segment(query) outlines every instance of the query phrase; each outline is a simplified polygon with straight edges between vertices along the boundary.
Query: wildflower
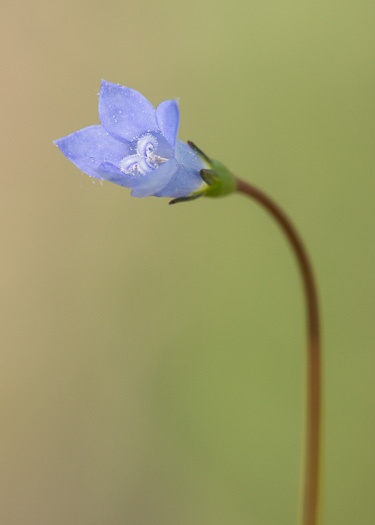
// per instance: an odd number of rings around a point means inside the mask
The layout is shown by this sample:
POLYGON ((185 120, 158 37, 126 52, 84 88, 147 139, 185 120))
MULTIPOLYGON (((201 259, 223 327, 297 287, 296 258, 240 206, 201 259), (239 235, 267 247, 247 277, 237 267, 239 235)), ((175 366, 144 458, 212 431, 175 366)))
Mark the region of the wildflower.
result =
POLYGON ((205 184, 200 174, 200 170, 207 167, 205 162, 198 152, 187 144, 177 139, 179 123, 179 108, 176 100, 168 100, 161 103, 156 109, 143 95, 133 89, 116 84, 102 81, 99 97, 99 117, 101 124, 88 127, 54 141, 63 154, 83 172, 94 178, 108 181, 132 189, 132 196, 139 197, 155 196, 160 197, 170 197, 177 199, 192 195, 198 195, 204 191, 205 184))

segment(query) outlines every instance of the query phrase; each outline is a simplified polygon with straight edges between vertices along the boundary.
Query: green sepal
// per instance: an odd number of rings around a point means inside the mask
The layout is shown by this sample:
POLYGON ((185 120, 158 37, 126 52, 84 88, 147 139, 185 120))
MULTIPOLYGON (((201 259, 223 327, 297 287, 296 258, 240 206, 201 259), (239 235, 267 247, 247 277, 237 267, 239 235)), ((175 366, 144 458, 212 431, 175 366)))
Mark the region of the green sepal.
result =
POLYGON ((209 165, 210 169, 201 169, 200 174, 203 180, 208 186, 202 190, 202 194, 209 197, 218 197, 230 194, 236 190, 236 179, 229 169, 219 161, 210 158, 192 142, 188 141, 189 146, 209 165))
POLYGON ((201 169, 200 171, 200 175, 201 177, 207 185, 211 186, 215 184, 215 181, 216 173, 214 170, 210 169, 201 169))
POLYGON ((186 196, 177 198, 171 200, 168 204, 172 205, 173 204, 194 200, 204 195, 203 191, 186 196))

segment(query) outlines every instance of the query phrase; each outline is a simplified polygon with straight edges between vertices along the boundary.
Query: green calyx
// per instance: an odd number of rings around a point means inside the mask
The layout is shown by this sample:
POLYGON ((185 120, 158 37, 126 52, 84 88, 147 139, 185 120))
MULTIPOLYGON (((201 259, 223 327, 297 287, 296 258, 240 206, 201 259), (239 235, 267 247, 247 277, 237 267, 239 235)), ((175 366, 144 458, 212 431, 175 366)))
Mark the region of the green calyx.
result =
POLYGON ((236 183, 233 175, 226 166, 219 161, 215 160, 211 160, 211 169, 209 170, 202 169, 200 173, 203 180, 207 183, 208 187, 204 190, 204 194, 209 197, 218 197, 228 195, 236 190, 236 183))
POLYGON ((236 182, 235 178, 228 168, 219 161, 211 159, 192 142, 188 141, 189 146, 209 165, 210 169, 203 169, 199 172, 202 178, 207 185, 203 192, 204 195, 210 197, 218 197, 228 195, 236 190, 236 182))
POLYGON ((209 167, 200 170, 200 174, 203 180, 207 185, 204 189, 187 196, 174 199, 168 204, 172 204, 194 200, 202 196, 213 197, 219 197, 227 195, 235 191, 236 189, 236 179, 226 166, 225 166, 219 161, 211 159, 192 142, 188 140, 188 145, 202 158, 209 167))

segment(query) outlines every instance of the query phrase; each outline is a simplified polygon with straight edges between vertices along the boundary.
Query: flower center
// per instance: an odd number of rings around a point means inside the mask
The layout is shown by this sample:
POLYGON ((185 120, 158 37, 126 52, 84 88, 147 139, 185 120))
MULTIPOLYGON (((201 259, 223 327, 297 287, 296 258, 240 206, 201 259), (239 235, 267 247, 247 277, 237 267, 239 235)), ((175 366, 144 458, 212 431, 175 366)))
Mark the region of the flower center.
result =
POLYGON ((136 154, 130 155, 123 158, 120 162, 120 169, 125 173, 129 175, 143 175, 157 168, 161 164, 167 161, 168 159, 161 157, 156 154, 158 143, 157 138, 149 133, 139 138, 136 145, 136 154))

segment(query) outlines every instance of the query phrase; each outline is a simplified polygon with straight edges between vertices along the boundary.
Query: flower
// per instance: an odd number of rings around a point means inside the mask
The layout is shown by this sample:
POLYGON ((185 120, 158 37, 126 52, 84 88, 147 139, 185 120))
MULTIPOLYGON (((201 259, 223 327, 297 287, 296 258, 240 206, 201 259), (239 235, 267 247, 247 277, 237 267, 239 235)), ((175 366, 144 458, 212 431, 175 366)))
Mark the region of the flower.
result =
POLYGON ((195 149, 177 139, 179 120, 179 108, 176 100, 165 100, 156 109, 145 97, 133 89, 113 83, 102 81, 99 97, 99 117, 101 125, 89 126, 67 136, 54 141, 63 154, 83 172, 94 178, 108 181, 132 189, 132 196, 139 197, 150 196, 180 198, 203 191, 204 184, 199 171, 207 166, 195 149))

